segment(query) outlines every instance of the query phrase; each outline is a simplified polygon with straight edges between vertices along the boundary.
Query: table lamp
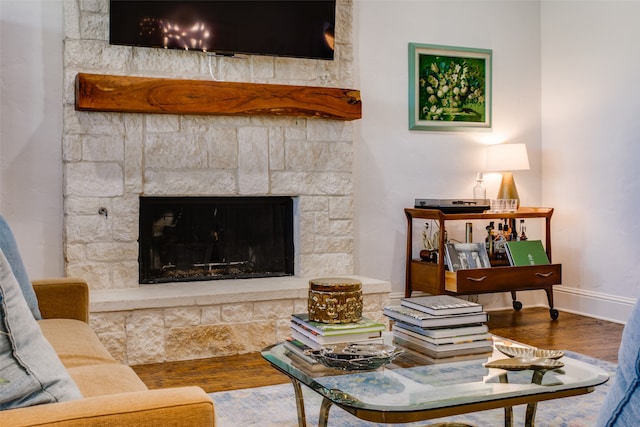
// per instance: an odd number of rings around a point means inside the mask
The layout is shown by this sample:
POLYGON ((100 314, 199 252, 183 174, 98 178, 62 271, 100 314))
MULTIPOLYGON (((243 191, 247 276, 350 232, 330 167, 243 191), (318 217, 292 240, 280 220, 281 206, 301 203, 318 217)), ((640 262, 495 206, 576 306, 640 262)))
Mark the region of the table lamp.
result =
POLYGON ((516 199, 517 206, 520 207, 520 200, 513 176, 512 171, 517 170, 527 170, 530 168, 526 148, 526 144, 498 144, 487 147, 486 171, 495 172, 502 172, 502 180, 498 192, 497 199, 516 199))

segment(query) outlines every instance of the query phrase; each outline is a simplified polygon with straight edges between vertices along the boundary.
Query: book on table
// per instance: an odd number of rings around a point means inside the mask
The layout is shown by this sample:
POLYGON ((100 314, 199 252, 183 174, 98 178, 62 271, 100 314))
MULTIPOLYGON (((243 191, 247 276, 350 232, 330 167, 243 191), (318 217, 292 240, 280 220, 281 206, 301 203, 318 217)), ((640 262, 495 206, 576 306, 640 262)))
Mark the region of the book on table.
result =
POLYGON ((486 337, 478 337, 478 339, 473 339, 451 342, 435 343, 422 335, 406 330, 398 329, 394 329, 393 336, 418 344, 434 351, 443 351, 463 349, 474 349, 480 347, 492 347, 493 342, 491 337, 488 333, 486 337))
POLYGON ((292 337, 288 337, 284 342, 284 346, 286 350, 293 354, 297 357, 301 359, 310 364, 320 363, 305 352, 309 350, 314 350, 311 347, 296 339, 292 337))
POLYGON ((402 346, 405 350, 405 358, 410 354, 417 354, 422 363, 433 365, 433 364, 454 363, 483 359, 487 361, 493 352, 469 353, 459 354, 446 356, 438 355, 438 357, 434 357, 426 353, 429 350, 420 349, 416 350, 408 346, 401 343, 399 338, 395 343, 402 346))
POLYGON ((365 340, 380 338, 382 333, 381 331, 364 332, 360 332, 356 329, 354 333, 348 333, 332 335, 323 335, 301 324, 291 322, 292 333, 294 331, 322 345, 339 344, 337 343, 367 341, 365 340))
POLYGON ((327 323, 322 323, 309 320, 308 313, 301 313, 297 314, 293 314, 291 318, 292 323, 296 323, 316 332, 323 336, 327 336, 347 334, 357 333, 385 331, 387 326, 384 323, 375 321, 366 317, 362 317, 358 322, 342 323, 331 324, 327 323))
POLYGON ((289 336, 284 342, 285 354, 292 360, 292 364, 299 365, 312 372, 318 372, 328 370, 328 368, 311 356, 305 353, 306 350, 312 350, 312 348, 297 340, 289 336))
POLYGON ((505 250, 511 266, 545 265, 550 263, 549 259, 541 241, 539 240, 525 240, 521 241, 510 241, 505 243, 505 250))
POLYGON ((457 357, 471 355, 489 355, 493 350, 492 344, 485 346, 468 348, 445 350, 437 351, 426 347, 420 343, 402 338, 403 337, 393 336, 393 342, 401 346, 423 354, 435 359, 439 359, 457 357))
POLYGON ((485 311, 480 312, 449 315, 440 316, 436 316, 417 310, 399 305, 394 306, 387 306, 383 308, 383 313, 389 318, 425 328, 473 324, 486 322, 488 319, 488 315, 485 311))
POLYGON ((444 338, 487 333, 489 329, 487 325, 480 323, 468 325, 463 325, 447 327, 428 328, 424 328, 397 320, 393 323, 398 326, 421 334, 434 339, 444 338))
POLYGON ((492 339, 492 335, 487 332, 482 333, 455 335, 436 338, 428 336, 422 333, 426 330, 424 329, 416 327, 411 328, 410 325, 406 325, 401 323, 395 323, 392 328, 393 333, 397 331, 405 334, 412 335, 424 340, 426 342, 436 345, 451 344, 464 343, 478 341, 486 341, 492 339))
POLYGON ((343 341, 330 344, 321 344, 314 339, 307 336, 301 333, 296 330, 292 329, 291 332, 291 337, 303 343, 314 350, 318 350, 326 346, 348 343, 371 343, 382 344, 384 340, 383 341, 382 335, 376 338, 358 339, 348 338, 348 335, 341 335, 346 338, 343 341))
POLYGON ((434 315, 443 315, 482 312, 484 307, 481 304, 448 295, 430 295, 418 297, 401 298, 401 305, 434 315))

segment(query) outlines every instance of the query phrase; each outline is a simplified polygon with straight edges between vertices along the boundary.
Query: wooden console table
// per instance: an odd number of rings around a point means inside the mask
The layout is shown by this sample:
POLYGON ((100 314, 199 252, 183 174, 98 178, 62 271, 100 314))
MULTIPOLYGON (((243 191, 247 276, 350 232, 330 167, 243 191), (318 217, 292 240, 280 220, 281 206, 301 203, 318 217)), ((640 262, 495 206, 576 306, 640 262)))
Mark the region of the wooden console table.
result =
POLYGON ((446 214, 439 210, 407 208, 404 210, 407 220, 406 273, 405 296, 410 297, 413 291, 421 291, 431 294, 449 294, 456 295, 507 292, 512 293, 513 307, 518 312, 523 306, 516 298, 516 291, 537 290, 544 290, 547 296, 551 319, 556 320, 559 315, 553 304, 553 285, 562 284, 561 264, 522 266, 505 266, 477 269, 459 270, 455 272, 446 270, 444 253, 445 235, 442 231, 439 237, 437 264, 413 258, 413 219, 426 219, 438 221, 440 231, 445 230, 446 221, 493 220, 543 218, 545 222, 545 247, 549 260, 551 260, 550 222, 554 208, 543 208, 521 207, 514 213, 482 213, 446 214))

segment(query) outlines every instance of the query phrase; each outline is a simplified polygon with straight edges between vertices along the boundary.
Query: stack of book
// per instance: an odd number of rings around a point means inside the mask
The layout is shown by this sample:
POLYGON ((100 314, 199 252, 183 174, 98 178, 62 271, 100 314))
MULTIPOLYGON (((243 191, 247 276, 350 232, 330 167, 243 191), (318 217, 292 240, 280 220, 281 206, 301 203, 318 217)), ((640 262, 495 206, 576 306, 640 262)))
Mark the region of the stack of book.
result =
POLYGON ((402 298, 400 306, 389 306, 384 308, 384 314, 394 321, 392 329, 394 342, 404 347, 414 350, 434 359, 438 359, 467 356, 471 355, 479 357, 491 352, 493 348, 492 338, 485 323, 488 319, 488 315, 480 304, 445 295, 402 298))
POLYGON ((386 324, 363 317, 357 322, 332 324, 310 321, 307 313, 293 314, 291 318, 291 338, 285 341, 285 345, 291 354, 308 363, 313 363, 313 359, 303 352, 310 349, 316 350, 326 346, 347 343, 383 343, 382 332, 386 330, 386 324))

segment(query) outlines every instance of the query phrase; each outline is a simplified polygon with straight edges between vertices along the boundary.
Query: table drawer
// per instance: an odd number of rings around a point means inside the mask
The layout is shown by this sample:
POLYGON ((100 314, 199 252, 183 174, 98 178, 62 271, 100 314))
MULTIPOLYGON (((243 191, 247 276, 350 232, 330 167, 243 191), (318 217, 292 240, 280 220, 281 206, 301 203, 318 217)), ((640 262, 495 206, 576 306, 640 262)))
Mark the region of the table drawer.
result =
POLYGON ((496 267, 481 269, 471 269, 445 273, 445 289, 450 292, 465 293, 505 292, 511 291, 537 289, 541 289, 562 283, 561 264, 548 264, 550 265, 496 267))

